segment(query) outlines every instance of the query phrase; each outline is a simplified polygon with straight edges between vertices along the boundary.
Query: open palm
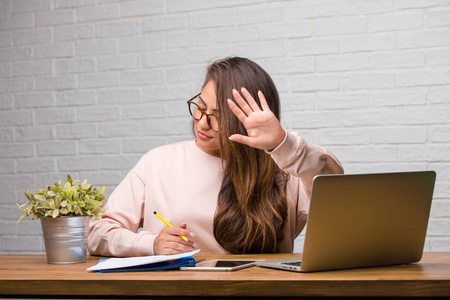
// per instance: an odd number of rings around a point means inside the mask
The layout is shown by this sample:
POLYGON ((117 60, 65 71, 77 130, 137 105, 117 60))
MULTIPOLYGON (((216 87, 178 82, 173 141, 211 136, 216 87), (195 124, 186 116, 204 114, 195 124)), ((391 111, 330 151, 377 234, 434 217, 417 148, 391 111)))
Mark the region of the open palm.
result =
POLYGON ((229 137, 232 141, 241 143, 256 148, 264 150, 272 150, 278 146, 284 139, 285 132, 278 120, 270 109, 264 96, 260 90, 257 94, 261 104, 261 109, 254 99, 246 89, 242 88, 241 90, 242 94, 245 98, 245 100, 237 90, 233 90, 233 96, 236 101, 237 105, 230 99, 228 99, 228 105, 236 116, 243 124, 247 131, 248 136, 238 134, 234 134, 229 137))

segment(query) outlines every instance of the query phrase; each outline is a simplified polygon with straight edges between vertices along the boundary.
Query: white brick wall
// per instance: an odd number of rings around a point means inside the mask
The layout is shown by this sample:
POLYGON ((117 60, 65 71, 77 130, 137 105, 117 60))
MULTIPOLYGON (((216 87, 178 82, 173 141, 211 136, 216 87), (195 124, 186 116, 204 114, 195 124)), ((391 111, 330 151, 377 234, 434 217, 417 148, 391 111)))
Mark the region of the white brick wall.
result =
MULTIPOLYGON (((237 55, 248 57, 258 62, 271 74, 279 89, 282 101, 282 124, 290 130, 296 130, 310 141, 327 147, 341 159, 347 173, 417 170, 437 170, 437 180, 425 251, 450 251, 450 0, 296 0, 288 1, 242 0, 205 1, 163 0, 133 1, 119 0, 0 0, 0 195, 0 253, 43 253, 40 223, 29 219, 15 224, 21 214, 14 203, 25 203, 23 191, 51 184, 71 173, 74 178, 87 179, 96 185, 106 185, 108 195, 143 154, 156 146, 192 138, 185 101, 200 90, 206 65, 213 59, 237 55)), ((296 251, 301 251, 302 235, 296 243, 296 251)))

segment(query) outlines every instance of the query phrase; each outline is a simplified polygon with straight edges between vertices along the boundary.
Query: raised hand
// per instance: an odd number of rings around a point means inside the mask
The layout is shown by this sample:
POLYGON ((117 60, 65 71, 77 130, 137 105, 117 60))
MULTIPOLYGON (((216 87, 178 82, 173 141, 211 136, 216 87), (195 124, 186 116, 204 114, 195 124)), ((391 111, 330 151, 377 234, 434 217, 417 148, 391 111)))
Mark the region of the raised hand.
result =
POLYGON ((270 109, 264 96, 260 90, 257 94, 261 104, 261 109, 254 99, 246 89, 242 87, 241 92, 245 99, 241 95, 237 90, 233 89, 233 96, 236 101, 237 105, 230 99, 228 99, 228 104, 230 108, 236 116, 243 124, 247 131, 248 136, 238 134, 234 134, 229 137, 230 140, 250 146, 259 149, 271 151, 279 145, 283 140, 285 136, 285 132, 278 120, 270 109))

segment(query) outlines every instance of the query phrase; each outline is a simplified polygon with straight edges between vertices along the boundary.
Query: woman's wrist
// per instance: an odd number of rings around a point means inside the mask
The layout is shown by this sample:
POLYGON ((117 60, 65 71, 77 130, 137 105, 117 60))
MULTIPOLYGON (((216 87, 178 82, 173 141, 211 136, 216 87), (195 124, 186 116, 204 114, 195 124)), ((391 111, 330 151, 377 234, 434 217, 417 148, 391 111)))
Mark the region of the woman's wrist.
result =
POLYGON ((287 134, 286 130, 282 127, 280 125, 280 130, 279 130, 276 138, 275 139, 274 146, 269 150, 265 150, 268 152, 272 152, 282 144, 285 140, 287 136, 287 134))

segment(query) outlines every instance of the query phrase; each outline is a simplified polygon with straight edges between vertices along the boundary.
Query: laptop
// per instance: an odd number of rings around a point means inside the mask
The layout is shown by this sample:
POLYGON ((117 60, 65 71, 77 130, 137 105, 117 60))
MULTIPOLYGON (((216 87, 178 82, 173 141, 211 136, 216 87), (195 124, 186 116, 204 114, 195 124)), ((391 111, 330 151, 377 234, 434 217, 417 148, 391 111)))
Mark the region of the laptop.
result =
POLYGON ((422 256, 436 176, 435 171, 419 171, 414 172, 338 175, 319 175, 314 178, 302 258, 260 261, 255 264, 260 266, 300 272, 305 272, 405 264, 419 261, 422 256))

